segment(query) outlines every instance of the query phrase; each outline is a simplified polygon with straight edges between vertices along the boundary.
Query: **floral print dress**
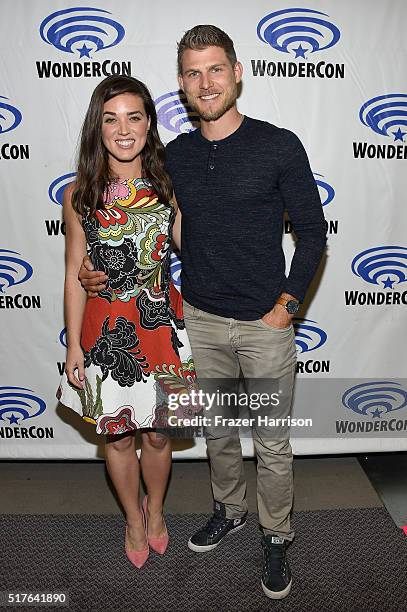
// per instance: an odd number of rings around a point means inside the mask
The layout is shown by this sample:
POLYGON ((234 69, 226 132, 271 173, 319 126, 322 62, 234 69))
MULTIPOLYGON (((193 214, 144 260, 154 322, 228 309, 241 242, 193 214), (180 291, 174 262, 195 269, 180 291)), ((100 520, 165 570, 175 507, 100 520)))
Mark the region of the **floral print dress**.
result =
POLYGON ((71 385, 64 374, 57 396, 61 403, 75 410, 87 421, 95 424, 97 433, 116 435, 140 428, 154 428, 166 426, 168 413, 168 393, 184 393, 193 387, 195 380, 195 371, 190 347, 183 320, 181 295, 173 285, 170 274, 170 252, 171 232, 176 213, 171 205, 161 203, 146 178, 112 182, 105 193, 105 209, 83 218, 83 226, 86 236, 88 253, 96 270, 104 271, 108 277, 107 287, 94 298, 88 298, 83 319, 81 342, 85 359, 85 381, 82 391, 71 385))

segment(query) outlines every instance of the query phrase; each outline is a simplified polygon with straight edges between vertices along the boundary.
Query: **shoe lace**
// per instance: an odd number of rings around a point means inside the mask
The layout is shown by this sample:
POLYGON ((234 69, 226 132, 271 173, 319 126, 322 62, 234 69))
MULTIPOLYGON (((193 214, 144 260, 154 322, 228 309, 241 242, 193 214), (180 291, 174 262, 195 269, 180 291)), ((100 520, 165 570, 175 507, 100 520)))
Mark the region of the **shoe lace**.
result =
POLYGON ((215 530, 215 531, 224 524, 227 520, 225 517, 223 517, 216 513, 215 512, 207 522, 204 528, 205 531, 210 532, 215 530))
POLYGON ((267 573, 277 572, 281 572, 285 573, 285 561, 286 559, 285 548, 283 545, 273 544, 263 544, 264 554, 264 571, 267 573))

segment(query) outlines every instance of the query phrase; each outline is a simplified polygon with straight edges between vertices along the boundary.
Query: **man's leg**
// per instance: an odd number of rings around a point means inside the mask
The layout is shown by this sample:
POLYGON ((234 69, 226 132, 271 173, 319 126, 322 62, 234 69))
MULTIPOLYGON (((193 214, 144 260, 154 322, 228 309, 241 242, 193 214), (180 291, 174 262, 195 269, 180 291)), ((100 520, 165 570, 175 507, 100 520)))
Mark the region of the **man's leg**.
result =
POLYGON ((253 438, 257 459, 257 496, 259 519, 264 535, 262 542, 265 558, 265 567, 262 579, 263 590, 270 598, 282 598, 289 594, 291 586, 291 575, 285 556, 285 545, 295 537, 290 524, 290 516, 293 498, 292 452, 289 440, 289 430, 287 426, 274 427, 266 424, 268 418, 280 419, 279 423, 286 423, 291 411, 296 359, 295 338, 293 326, 283 329, 273 328, 260 321, 239 322, 241 329, 241 346, 238 353, 246 384, 246 390, 249 395, 268 391, 270 395, 277 394, 278 404, 253 410, 250 416, 254 419, 253 438), (281 566, 282 572, 277 571, 273 568, 281 566))
MULTIPOLYGON (((184 301, 184 317, 197 372, 198 382, 203 390, 207 392, 219 390, 223 392, 236 392, 240 367, 233 345, 235 321, 210 314, 193 307, 184 301)), ((212 487, 215 504, 215 515, 224 522, 225 531, 223 535, 230 531, 235 530, 244 524, 247 511, 246 486, 238 428, 214 424, 215 414, 221 415, 223 409, 213 410, 205 412, 205 416, 212 417, 212 425, 207 427, 205 432, 210 463, 212 487), (228 524, 223 520, 228 518, 228 524)), ((193 536, 189 543, 190 548, 199 552, 213 549, 223 537, 220 531, 220 538, 216 543, 216 538, 205 543, 202 537, 197 539, 193 536), (192 547, 196 539, 196 548, 192 547)))

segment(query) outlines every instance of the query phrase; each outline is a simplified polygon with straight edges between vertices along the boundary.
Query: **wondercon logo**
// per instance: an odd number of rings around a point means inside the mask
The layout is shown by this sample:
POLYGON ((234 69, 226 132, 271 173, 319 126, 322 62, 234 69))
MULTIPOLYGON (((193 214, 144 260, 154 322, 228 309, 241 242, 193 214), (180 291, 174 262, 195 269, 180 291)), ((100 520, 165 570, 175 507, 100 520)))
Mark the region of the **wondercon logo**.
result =
POLYGON ((322 206, 326 206, 333 200, 335 196, 335 192, 334 188, 324 181, 320 179, 325 177, 321 174, 313 172, 313 174, 317 185, 322 205, 322 206))
POLYGON ((407 404, 407 392, 403 389, 399 383, 392 381, 376 381, 357 385, 345 391, 342 397, 342 403, 344 407, 349 409, 358 414, 375 418, 379 418, 384 414, 404 408, 407 404))
POLYGON ((172 252, 170 258, 170 272, 173 283, 176 288, 180 291, 181 285, 181 280, 180 278, 182 265, 180 260, 176 254, 172 252))
POLYGON ((376 97, 369 100, 363 104, 359 112, 360 121, 375 132, 381 135, 389 137, 393 135, 395 141, 399 141, 404 142, 404 137, 407 132, 400 128, 407 126, 407 94, 388 94, 376 97))
POLYGON ((10 131, 14 129, 21 123, 22 119, 22 115, 20 111, 15 107, 3 101, 9 99, 5 97, 0 95, 0 135, 10 131))
POLYGON ((74 7, 68 9, 57 11, 46 17, 42 22, 39 29, 40 35, 43 41, 66 53, 79 54, 79 58, 85 57, 90 58, 92 54, 119 44, 124 37, 125 31, 122 25, 107 16, 112 14, 106 10, 93 7, 74 7))
POLYGON ((62 206, 63 200, 63 194, 65 189, 74 179, 77 174, 73 172, 61 176, 54 180, 50 185, 48 190, 48 194, 51 201, 56 204, 62 206))
POLYGON ((360 277, 368 283, 378 285, 382 284, 384 288, 394 289, 393 285, 401 284, 407 280, 407 248, 399 246, 381 246, 368 249, 358 254, 353 260, 351 266, 352 271, 355 275, 360 277))
POLYGON ((4 421, 8 420, 9 424, 18 424, 22 421, 39 416, 45 411, 46 405, 43 399, 34 395, 32 390, 24 388, 9 386, 11 387, 2 386, 0 389, 0 421, 4 421))
POLYGON ((335 45, 340 40, 340 31, 336 26, 322 17, 328 17, 327 14, 307 8, 290 8, 270 13, 261 19, 257 27, 257 36, 263 42, 271 46, 278 51, 290 54, 295 54, 295 58, 306 58, 306 54, 322 51, 335 45))
POLYGON ((59 340, 62 346, 66 348, 67 348, 67 344, 66 333, 67 332, 66 327, 62 329, 59 335, 59 340))
POLYGON ((293 322, 295 333, 295 342, 297 346, 297 353, 299 354, 312 351, 317 349, 325 343, 327 339, 327 335, 325 331, 315 325, 316 322, 311 320, 305 319, 295 318, 293 322))
POLYGON ((11 287, 25 282, 33 275, 33 269, 30 264, 21 258, 19 253, 10 250, 0 249, 0 293, 4 293, 5 290, 11 287))
POLYGON ((199 116, 190 106, 184 93, 180 91, 174 91, 162 95, 154 101, 156 108, 158 123, 168 130, 178 134, 191 132, 197 128, 199 124, 199 116))

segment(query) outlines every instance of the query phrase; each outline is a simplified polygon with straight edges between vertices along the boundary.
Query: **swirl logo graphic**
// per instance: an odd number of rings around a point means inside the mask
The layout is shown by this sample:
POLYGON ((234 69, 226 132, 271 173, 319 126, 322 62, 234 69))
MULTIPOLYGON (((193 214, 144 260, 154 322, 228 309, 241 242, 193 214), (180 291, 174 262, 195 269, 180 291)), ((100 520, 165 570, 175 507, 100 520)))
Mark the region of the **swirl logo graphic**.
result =
POLYGON ((375 418, 381 418, 382 414, 399 410, 407 406, 407 391, 401 387, 401 383, 386 381, 377 381, 360 384, 349 389, 342 395, 342 402, 343 406, 358 414, 375 418))
POLYGON ((11 386, 0 386, 0 421, 4 421, 8 420, 9 424, 20 424, 22 421, 39 416, 46 410, 46 404, 41 398, 33 394, 32 390, 24 388, 11 386))
POLYGON ((315 172, 313 174, 316 182, 321 200, 322 206, 326 206, 334 199, 335 195, 335 191, 333 187, 326 182, 321 180, 321 178, 316 177, 323 177, 323 175, 315 172))
POLYGON ((48 192, 49 197, 52 202, 58 205, 62 206, 63 200, 63 194, 65 189, 67 185, 73 181, 77 173, 69 173, 59 177, 52 182, 49 187, 48 192))
POLYGON ((22 121, 22 114, 18 109, 2 100, 9 100, 5 97, 0 95, 0 135, 15 129, 22 121))
POLYGON ((390 137, 391 133, 394 137, 394 141, 399 141, 404 142, 404 137, 407 132, 403 130, 407 125, 407 94, 398 93, 396 94, 389 94, 378 96, 369 100, 363 104, 359 112, 360 121, 366 126, 371 128, 375 132, 384 136, 390 137))
POLYGON ((91 54, 118 45, 124 37, 125 31, 122 25, 107 16, 112 14, 106 10, 93 7, 75 7, 57 11, 46 17, 40 25, 40 35, 43 41, 66 53, 78 53, 80 58, 84 57, 91 58, 91 54))
POLYGON ((199 116, 190 106, 187 101, 185 94, 179 91, 174 91, 162 95, 155 100, 158 123, 167 129, 178 134, 191 132, 197 128, 199 124, 199 116))
POLYGON ((33 275, 33 269, 29 263, 19 257, 19 253, 10 250, 0 249, 0 293, 4 293, 5 289, 25 282, 33 275))
POLYGON ((358 254, 353 260, 351 266, 352 272, 367 282, 373 284, 378 285, 382 284, 384 288, 394 289, 393 285, 401 284, 407 280, 407 248, 400 246, 381 246, 368 249, 358 254))
POLYGON ((317 323, 314 321, 305 319, 295 318, 293 322, 295 333, 295 342, 297 346, 297 353, 299 354, 312 351, 317 349, 325 343, 327 339, 327 335, 325 331, 315 325, 310 325, 317 323))
POLYGON ((170 260, 170 272, 173 283, 176 288, 180 291, 181 285, 181 277, 180 279, 182 265, 180 260, 175 253, 171 253, 170 260))
POLYGON ((277 50, 284 53, 295 54, 295 58, 300 57, 306 59, 306 54, 324 50, 333 46, 340 40, 340 30, 332 23, 322 17, 328 17, 327 14, 307 8, 290 8, 270 13, 261 19, 257 27, 257 35, 260 40, 277 50))
POLYGON ((59 335, 59 340, 62 346, 66 348, 67 348, 67 344, 66 333, 67 332, 66 327, 62 329, 59 335))

